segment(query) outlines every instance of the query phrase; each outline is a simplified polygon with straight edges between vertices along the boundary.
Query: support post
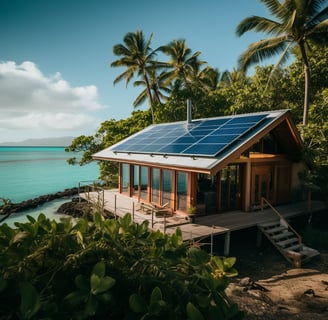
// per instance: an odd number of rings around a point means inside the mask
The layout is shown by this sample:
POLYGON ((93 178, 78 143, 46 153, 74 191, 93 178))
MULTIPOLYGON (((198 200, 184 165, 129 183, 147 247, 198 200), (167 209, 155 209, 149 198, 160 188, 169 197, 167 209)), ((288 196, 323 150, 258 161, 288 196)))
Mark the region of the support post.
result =
POLYGON ((211 248, 210 251, 212 257, 213 255, 213 231, 211 234, 211 248))
POLYGON ((259 228, 257 231, 257 235, 256 244, 257 248, 260 248, 261 247, 262 239, 262 232, 259 228))
POLYGON ((116 219, 116 207, 117 197, 115 193, 114 198, 114 213, 116 219))
POLYGON ((132 219, 134 223, 135 220, 135 204, 133 200, 132 205, 132 219))
POLYGON ((224 256, 229 256, 230 252, 230 232, 228 232, 225 234, 224 247, 224 256))

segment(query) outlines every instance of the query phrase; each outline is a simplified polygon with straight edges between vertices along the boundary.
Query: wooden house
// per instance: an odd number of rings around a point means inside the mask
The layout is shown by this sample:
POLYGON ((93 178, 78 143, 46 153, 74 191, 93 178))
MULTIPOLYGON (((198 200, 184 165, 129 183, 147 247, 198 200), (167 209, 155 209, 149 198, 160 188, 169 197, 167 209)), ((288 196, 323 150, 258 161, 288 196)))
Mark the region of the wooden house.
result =
POLYGON ((112 146, 93 155, 93 159, 117 162, 119 167, 119 193, 135 198, 140 202, 155 204, 169 208, 175 213, 187 213, 194 210, 196 214, 219 214, 223 212, 239 210, 250 211, 258 208, 262 196, 274 205, 283 204, 292 201, 294 191, 299 187, 298 173, 304 169, 305 165, 302 161, 302 142, 288 110, 271 111, 202 119, 191 119, 189 115, 185 121, 152 125, 112 146))

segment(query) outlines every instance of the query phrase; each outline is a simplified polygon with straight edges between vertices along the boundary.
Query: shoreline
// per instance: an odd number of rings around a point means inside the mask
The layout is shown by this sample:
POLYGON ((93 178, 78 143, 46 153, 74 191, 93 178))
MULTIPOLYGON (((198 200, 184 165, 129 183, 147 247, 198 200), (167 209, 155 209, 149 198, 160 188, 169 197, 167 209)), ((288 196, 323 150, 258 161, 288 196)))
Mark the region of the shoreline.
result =
POLYGON ((43 195, 32 199, 27 200, 17 203, 13 203, 8 199, 3 199, 3 203, 0 207, 0 223, 5 220, 13 214, 32 209, 34 209, 43 204, 54 200, 59 199, 66 197, 70 197, 78 195, 78 190, 77 186, 72 188, 68 188, 63 191, 59 191, 55 193, 43 195))

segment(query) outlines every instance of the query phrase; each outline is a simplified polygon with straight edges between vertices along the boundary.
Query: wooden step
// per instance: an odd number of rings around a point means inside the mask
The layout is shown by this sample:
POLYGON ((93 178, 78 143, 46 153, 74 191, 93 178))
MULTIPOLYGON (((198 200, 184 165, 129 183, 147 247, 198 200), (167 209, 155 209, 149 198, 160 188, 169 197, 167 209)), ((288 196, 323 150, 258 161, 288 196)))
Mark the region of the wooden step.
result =
POLYGON ((290 238, 288 237, 294 236, 294 233, 293 233, 289 231, 282 231, 282 232, 275 235, 271 237, 274 241, 278 241, 285 238, 290 238))
POLYGON ((301 251, 300 252, 301 254, 307 258, 312 258, 316 256, 320 255, 320 252, 314 249, 304 246, 303 246, 301 251))
POLYGON ((285 247, 287 246, 298 242, 298 240, 295 236, 294 238, 292 238, 282 241, 276 243, 278 246, 288 249, 290 249, 285 247))
POLYGON ((280 221, 278 220, 274 220, 276 221, 273 221, 265 223, 259 224, 259 227, 266 229, 267 228, 271 228, 275 226, 279 226, 280 225, 280 221))
POLYGON ((295 244, 297 245, 290 246, 287 248, 289 251, 300 252, 302 249, 303 248, 303 244, 299 245, 301 244, 295 244))
POLYGON ((284 230, 289 230, 284 226, 279 226, 277 227, 265 230, 263 231, 265 232, 269 235, 271 236, 274 235, 274 234, 279 232, 280 233, 284 230))

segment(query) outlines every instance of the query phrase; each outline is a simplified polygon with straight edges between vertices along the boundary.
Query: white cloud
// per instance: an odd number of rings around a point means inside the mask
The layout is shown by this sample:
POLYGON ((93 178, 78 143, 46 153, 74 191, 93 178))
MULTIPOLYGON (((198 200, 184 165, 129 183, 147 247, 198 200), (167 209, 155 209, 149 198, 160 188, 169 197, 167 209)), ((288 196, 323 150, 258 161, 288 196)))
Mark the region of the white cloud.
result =
POLYGON ((50 76, 45 76, 37 66, 32 62, 26 61, 19 65, 14 62, 11 61, 7 62, 0 62, 0 141, 14 141, 18 139, 18 134, 23 134, 22 139, 30 138, 34 134, 43 134, 48 136, 58 131, 63 135, 72 134, 77 131, 90 131, 88 127, 94 129, 99 121, 94 117, 95 112, 103 108, 99 102, 97 87, 93 85, 80 87, 72 87, 70 83, 63 79, 60 73, 50 76))

